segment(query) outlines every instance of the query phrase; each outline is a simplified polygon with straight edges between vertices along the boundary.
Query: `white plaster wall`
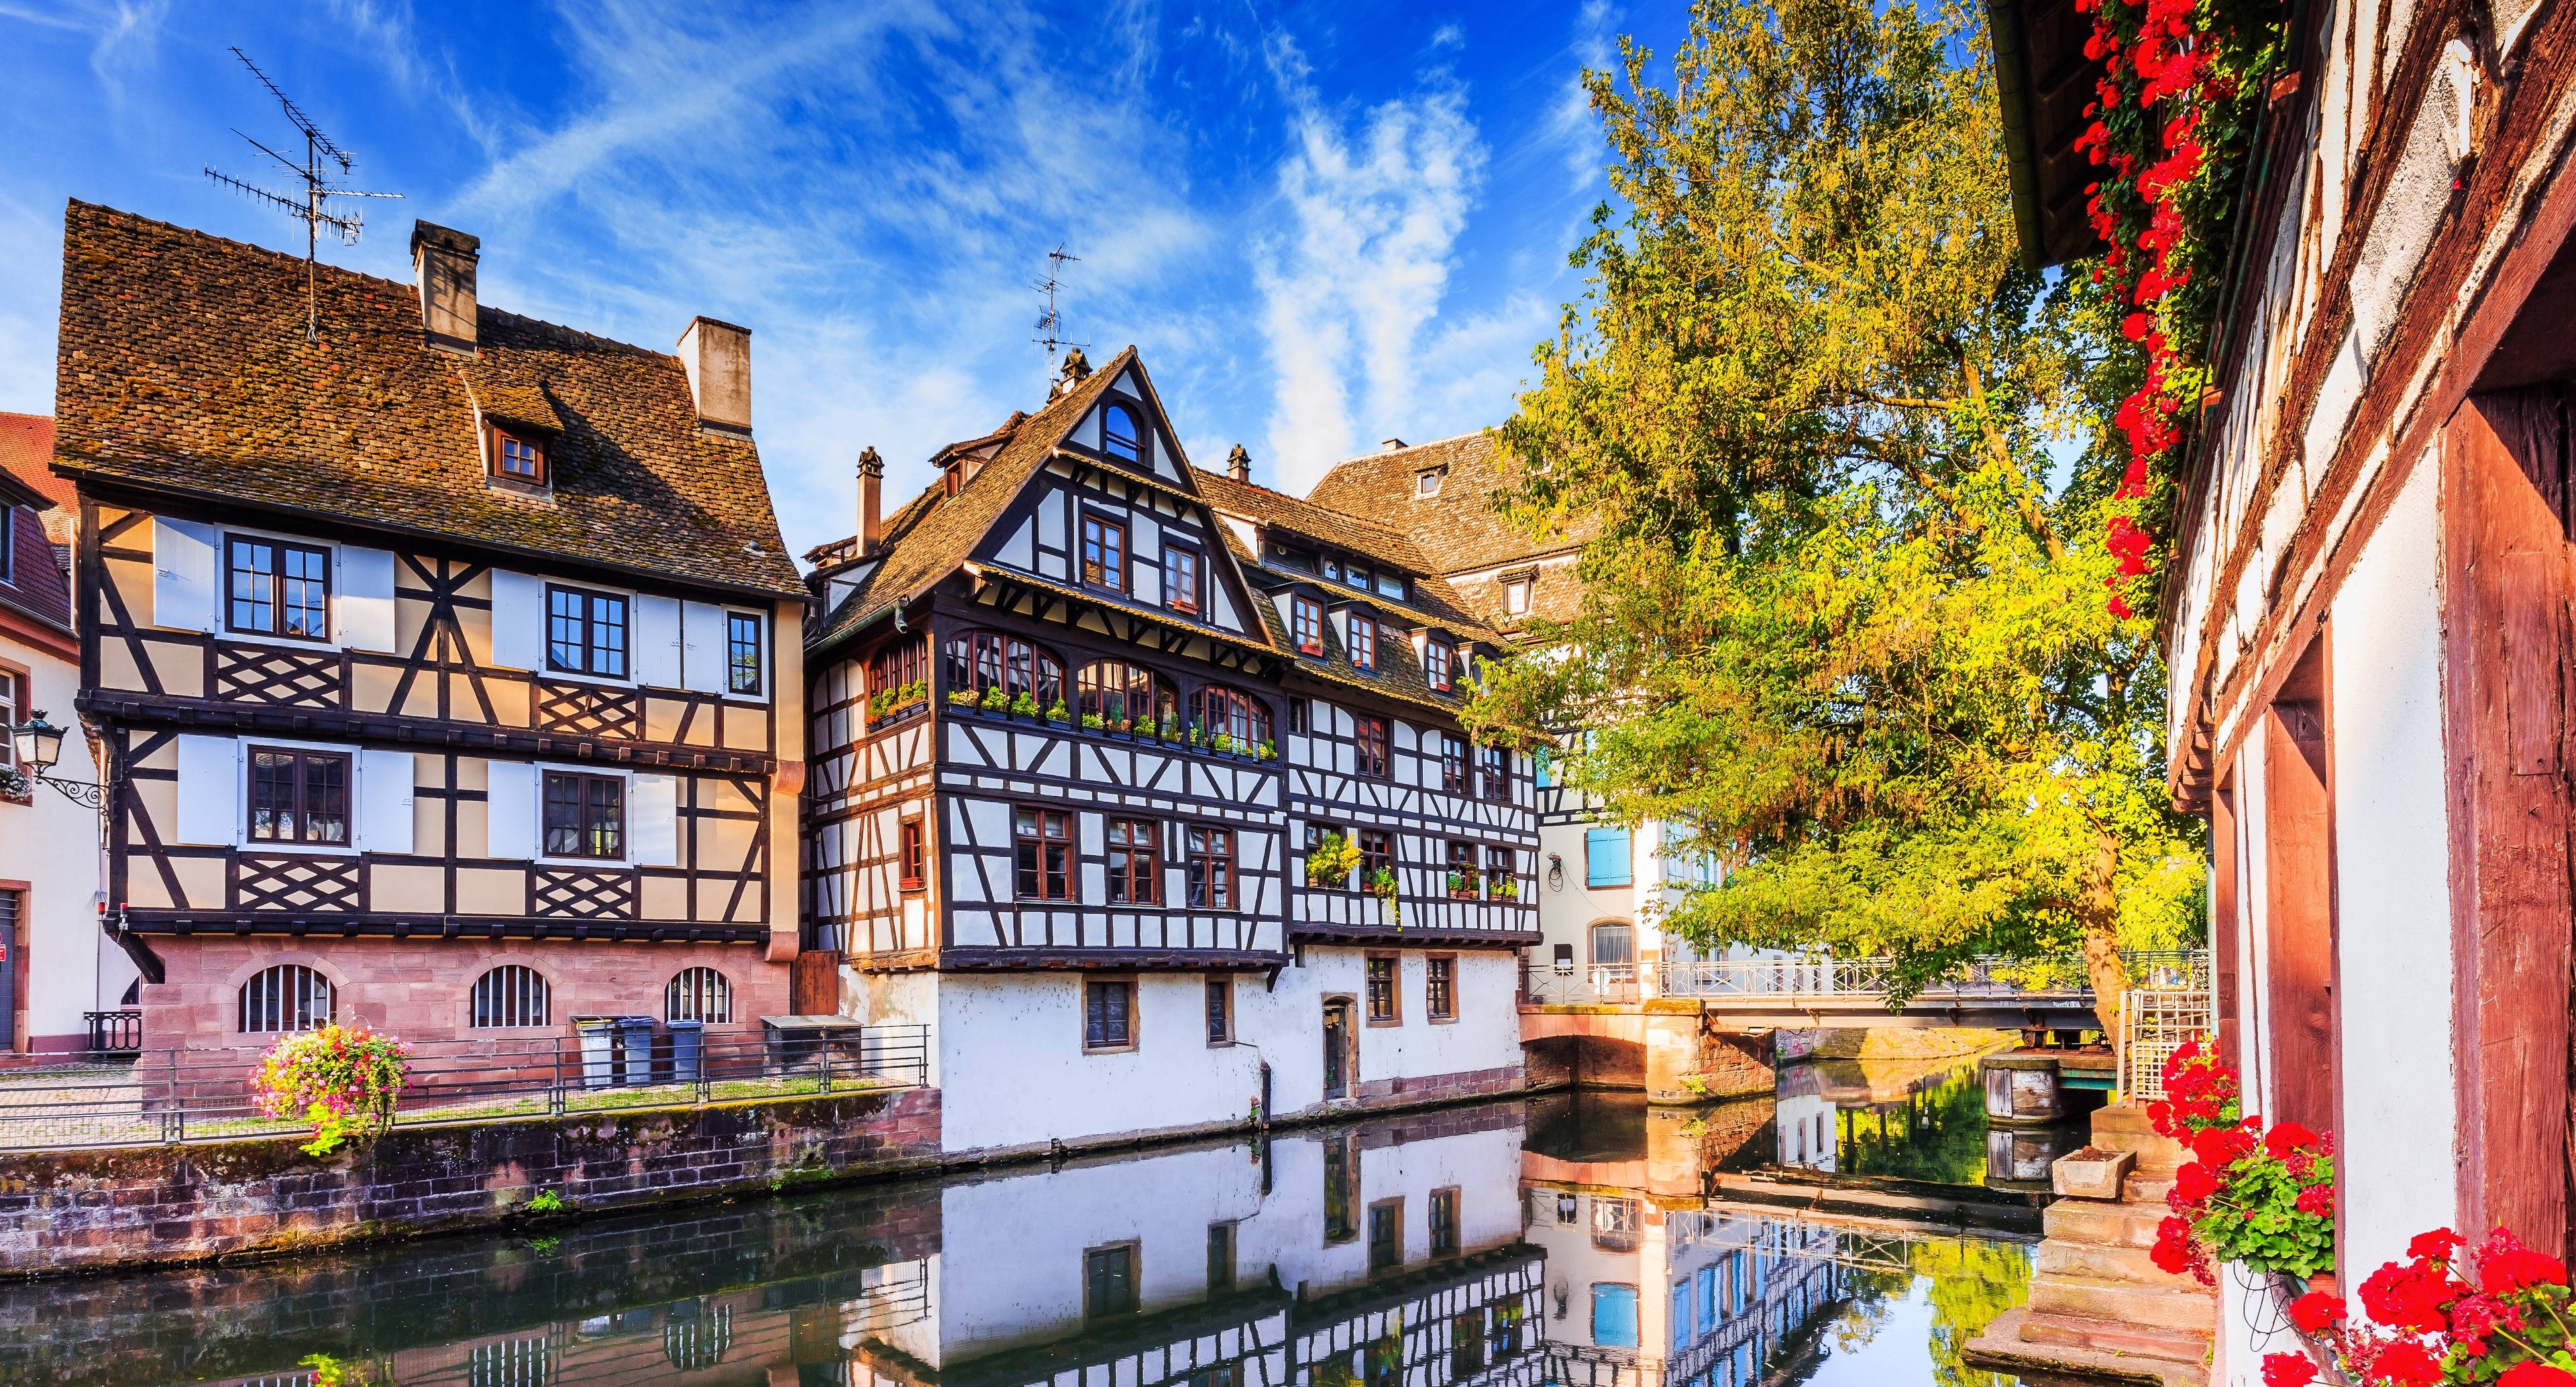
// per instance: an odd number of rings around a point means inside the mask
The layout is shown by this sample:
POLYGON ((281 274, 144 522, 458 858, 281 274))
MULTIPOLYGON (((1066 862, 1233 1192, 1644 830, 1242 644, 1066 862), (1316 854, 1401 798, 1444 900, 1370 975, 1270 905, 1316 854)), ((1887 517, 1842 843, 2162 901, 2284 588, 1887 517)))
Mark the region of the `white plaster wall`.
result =
POLYGON ((1435 1023, 1428 1019, 1426 952, 1415 949, 1398 952, 1399 1023, 1375 1026, 1365 1021, 1365 957, 1385 950, 1309 946, 1303 967, 1283 970, 1278 990, 1302 996, 1308 1004, 1295 1013, 1297 1043, 1307 1050, 1302 1063, 1282 1067, 1282 1073, 1295 1072, 1301 1084, 1277 1091, 1278 1110, 1289 1113, 1322 1100, 1321 1039, 1322 999, 1337 993, 1357 998, 1363 1020, 1358 1027, 1359 1077, 1362 1083, 1482 1070, 1518 1064, 1521 1059, 1516 993, 1518 982, 1518 955, 1498 949, 1456 952, 1457 1020, 1435 1023))
POLYGON ((1523 1128, 1515 1125, 1388 1145, 1372 1143, 1373 1128, 1363 1128, 1352 1145, 1359 1168, 1358 1192, 1353 1204, 1355 1236, 1329 1245, 1324 1240, 1324 1145, 1332 1134, 1301 1134, 1272 1141, 1273 1191, 1238 1232, 1238 1273, 1274 1265, 1285 1288, 1311 1297, 1368 1281, 1366 1208, 1371 1202, 1401 1197, 1402 1259, 1408 1265, 1429 1259, 1429 1194, 1439 1188, 1457 1188, 1460 1249, 1469 1254, 1508 1244, 1519 1238, 1522 1223, 1518 1176, 1523 1128))
POLYGON ((2414 1233, 2454 1224, 2455 1087, 2448 980, 2452 975, 2442 724, 2437 459, 2419 463, 2332 605, 2332 697, 2337 889, 2337 1001, 2344 1069, 2371 1081, 2345 1085, 2338 1144, 2345 1246, 2354 1267, 2367 1270, 2399 1256, 2414 1233))
MULTIPOLYGON (((137 974, 132 962, 100 931, 96 903, 103 879, 97 813, 44 786, 34 786, 31 804, 0 803, 0 880, 28 882, 22 938, 27 941, 28 965, 24 978, 25 1039, 39 1049, 62 1050, 86 1046, 84 1011, 114 1009, 137 974)), ((59 764, 50 773, 58 778, 95 782, 96 764, 73 714, 78 668, 69 662, 12 640, 0 639, 0 664, 28 672, 32 689, 31 710, 45 710, 49 722, 74 729, 64 740, 59 764)))

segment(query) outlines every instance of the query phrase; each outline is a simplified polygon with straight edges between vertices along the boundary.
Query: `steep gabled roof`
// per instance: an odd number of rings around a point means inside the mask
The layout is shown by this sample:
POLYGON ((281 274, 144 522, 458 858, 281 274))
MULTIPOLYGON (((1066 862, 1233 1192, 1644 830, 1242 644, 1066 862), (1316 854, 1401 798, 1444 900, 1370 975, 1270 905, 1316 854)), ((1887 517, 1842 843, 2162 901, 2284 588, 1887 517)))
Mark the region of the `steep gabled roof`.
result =
MULTIPOLYGON (((1412 538, 1379 525, 1221 474, 1199 469, 1196 478, 1201 495, 1213 509, 1364 556, 1406 573, 1411 580, 1413 601, 1400 603, 1373 591, 1358 600, 1421 624, 1443 627, 1463 637, 1502 644, 1504 637, 1472 612, 1412 538)), ((1261 555, 1252 554, 1230 530, 1227 539, 1239 564, 1267 567, 1261 555)), ((1269 566, 1273 576, 1303 578, 1331 589, 1338 586, 1310 574, 1294 574, 1269 566)))
POLYGON ((305 266, 301 259, 74 200, 66 212, 55 467, 75 479, 311 514, 339 523, 466 542, 743 591, 802 596, 805 590, 780 537, 758 455, 750 442, 703 432, 680 359, 485 307, 478 309, 479 354, 468 361, 425 345, 415 287, 326 265, 316 270, 322 342, 305 341, 305 266), (512 495, 488 486, 473 418, 477 400, 489 411, 560 430, 550 442, 551 499, 512 495))
POLYGON ((1511 523, 1496 507, 1496 498, 1518 488, 1518 469, 1482 432, 1356 457, 1334 465, 1309 493, 1308 502, 1346 515, 1370 517, 1380 525, 1407 533, 1423 553, 1438 556, 1438 573, 1467 572, 1576 548, 1596 531, 1587 521, 1556 535, 1536 538, 1511 523), (1434 468, 1444 471, 1438 494, 1427 497, 1418 494, 1418 474, 1434 468))

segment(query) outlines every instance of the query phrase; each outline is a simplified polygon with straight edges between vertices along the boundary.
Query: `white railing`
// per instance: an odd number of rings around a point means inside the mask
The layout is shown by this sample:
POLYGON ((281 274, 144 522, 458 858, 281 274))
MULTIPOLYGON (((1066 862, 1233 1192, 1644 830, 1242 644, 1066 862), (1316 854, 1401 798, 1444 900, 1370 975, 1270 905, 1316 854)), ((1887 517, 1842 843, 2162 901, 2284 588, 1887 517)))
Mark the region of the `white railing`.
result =
MULTIPOLYGON (((1884 999, 1898 973, 1895 960, 1776 955, 1758 958, 1633 965, 1597 965, 1565 970, 1530 969, 1526 991, 1532 1001, 1552 1003, 1621 1003, 1659 996, 1726 1002, 1762 1003, 1884 999)), ((2093 993, 2081 958, 2033 960, 1984 959, 1914 994, 1919 1002, 1934 1003, 2035 999, 2089 1006, 2093 993)), ((2209 956, 2199 951, 2132 951, 2121 955, 2131 988, 2155 995, 2184 992, 2208 993, 2209 956)))

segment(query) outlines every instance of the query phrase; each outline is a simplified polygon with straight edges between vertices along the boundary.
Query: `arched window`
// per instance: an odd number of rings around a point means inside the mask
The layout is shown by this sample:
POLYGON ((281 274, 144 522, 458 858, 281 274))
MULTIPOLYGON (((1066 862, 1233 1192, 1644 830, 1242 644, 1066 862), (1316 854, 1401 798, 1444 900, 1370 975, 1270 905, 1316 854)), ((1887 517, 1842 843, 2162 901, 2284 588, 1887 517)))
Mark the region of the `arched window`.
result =
POLYGON ((1102 660, 1083 666, 1076 680, 1082 718, 1099 717, 1107 730, 1158 729, 1167 724, 1178 725, 1178 700, 1172 686, 1149 668, 1124 661, 1102 660))
POLYGON ((1226 736, 1247 750, 1272 737, 1269 710, 1264 703, 1241 691, 1227 687, 1211 685, 1200 690, 1193 701, 1193 712, 1199 727, 1211 740, 1218 735, 1226 736))
POLYGON ((477 980, 471 993, 471 1025, 475 1028, 523 1028, 546 1027, 550 1022, 550 988, 543 976, 525 965, 509 964, 490 969, 477 980))
POLYGON ((243 984, 239 999, 239 1030, 245 1033, 273 1033, 309 1031, 330 1023, 335 1017, 335 993, 329 979, 305 965, 281 964, 264 969, 243 984))
POLYGON ((726 1024, 731 1022, 731 991, 729 983, 720 972, 708 967, 693 967, 680 970, 666 988, 666 1020, 684 1021, 692 1020, 710 1024, 726 1024))
POLYGON ((1124 404, 1110 403, 1102 412, 1102 447, 1107 456, 1131 462, 1142 461, 1142 432, 1136 414, 1124 404))
POLYGON ((1062 665, 1053 655, 1023 639, 987 632, 966 632, 951 638, 946 645, 947 676, 951 690, 968 690, 980 698, 996 687, 1009 698, 1028 692, 1043 712, 1064 700, 1062 665))
POLYGON ((1635 963, 1635 957, 1632 926, 1624 922, 1607 922, 1592 926, 1589 933, 1590 963, 1596 966, 1625 966, 1635 963))

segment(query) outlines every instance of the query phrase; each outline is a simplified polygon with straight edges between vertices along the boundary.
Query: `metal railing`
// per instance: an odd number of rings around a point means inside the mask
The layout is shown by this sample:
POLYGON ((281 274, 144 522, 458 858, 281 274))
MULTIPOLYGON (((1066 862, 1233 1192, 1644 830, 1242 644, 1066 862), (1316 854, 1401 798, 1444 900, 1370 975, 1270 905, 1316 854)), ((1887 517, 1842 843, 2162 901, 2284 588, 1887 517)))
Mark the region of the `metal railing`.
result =
POLYGON ((88 1053, 95 1056, 129 1055, 139 1053, 143 1046, 142 1012, 138 1009, 84 1012, 84 1016, 88 1037, 88 1053))
MULTIPOLYGON (((1558 1004, 1618 1004, 1655 996, 1752 1003, 1880 999, 1888 995, 1898 969, 1893 959, 1839 959, 1821 955, 1777 956, 1637 965, 1595 965, 1563 970, 1534 965, 1525 970, 1524 997, 1532 1002, 1558 1004)), ((1915 994, 1917 1000, 1930 1004, 2038 998, 2089 1005, 2093 992, 2080 957, 2035 960, 1983 959, 1915 994)), ((2209 990, 2209 955, 2203 951, 2172 951, 2123 951, 2122 958, 2130 989, 2157 992, 2209 990)))
MULTIPOLYGON (((929 1047, 926 1025, 857 1027, 835 1032, 644 1033, 634 1030, 413 1044, 395 1125, 453 1123, 654 1106, 671 1106, 919 1086, 927 1082, 929 1047)), ((302 1131, 305 1122, 270 1117, 255 1106, 249 1081, 266 1047, 149 1050, 128 1063, 80 1065, 0 1074, 0 1149, 171 1143, 302 1131)))

